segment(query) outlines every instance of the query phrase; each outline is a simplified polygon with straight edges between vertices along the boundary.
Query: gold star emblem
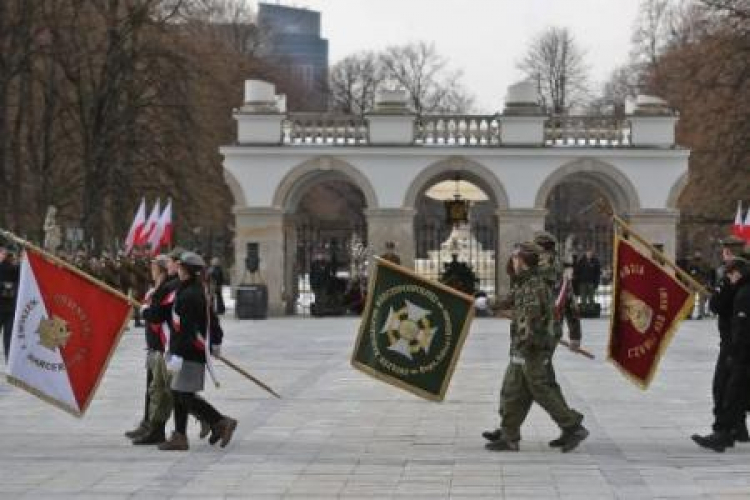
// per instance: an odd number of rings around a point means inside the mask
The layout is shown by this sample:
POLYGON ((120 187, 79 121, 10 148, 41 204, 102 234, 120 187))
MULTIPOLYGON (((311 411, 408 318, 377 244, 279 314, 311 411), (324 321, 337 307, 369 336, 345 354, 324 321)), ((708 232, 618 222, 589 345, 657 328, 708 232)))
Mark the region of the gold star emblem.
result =
POLYGON ((71 334, 67 327, 67 322, 56 316, 51 319, 44 319, 40 321, 39 330, 40 344, 48 349, 53 351, 58 347, 64 346, 71 334))

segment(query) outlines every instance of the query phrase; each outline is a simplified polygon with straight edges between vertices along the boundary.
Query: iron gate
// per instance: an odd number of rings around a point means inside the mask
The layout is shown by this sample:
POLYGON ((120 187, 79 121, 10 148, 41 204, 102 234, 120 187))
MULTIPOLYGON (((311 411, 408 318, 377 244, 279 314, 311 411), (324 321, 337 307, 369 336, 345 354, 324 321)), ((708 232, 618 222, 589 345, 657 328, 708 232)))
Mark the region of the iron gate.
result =
MULTIPOLYGON (((497 244, 497 234, 496 225, 484 223, 473 223, 468 226, 469 239, 466 246, 460 254, 459 260, 469 265, 478 279, 477 289, 494 295, 496 284, 496 269, 495 260, 497 244)), ((427 223, 415 227, 415 272, 429 279, 438 280, 451 259, 452 250, 440 248, 449 238, 454 228, 446 224, 436 223, 427 223)))
POLYGON ((311 272, 315 266, 327 265, 336 277, 346 281, 347 293, 352 291, 352 287, 360 285, 365 272, 362 260, 367 248, 367 231, 365 225, 327 225, 323 224, 311 225, 296 225, 296 250, 292 269, 296 298, 295 314, 309 314, 311 305, 316 301, 311 280, 311 272))

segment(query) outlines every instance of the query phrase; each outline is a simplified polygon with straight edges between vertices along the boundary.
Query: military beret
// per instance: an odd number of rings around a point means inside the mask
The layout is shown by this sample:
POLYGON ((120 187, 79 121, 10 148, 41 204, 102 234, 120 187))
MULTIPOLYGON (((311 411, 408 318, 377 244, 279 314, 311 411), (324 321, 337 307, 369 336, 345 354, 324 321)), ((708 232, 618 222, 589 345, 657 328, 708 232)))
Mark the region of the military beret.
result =
POLYGON ((726 238, 719 240, 720 245, 724 247, 741 248, 745 246, 745 242, 744 240, 733 235, 731 235, 726 238))
POLYGON ((729 273, 735 271, 737 271, 744 275, 750 272, 750 262, 742 258, 734 258, 727 263, 725 267, 725 273, 729 273))
POLYGON ((182 253, 179 258, 180 263, 190 266, 197 267, 205 267, 205 262, 203 258, 195 252, 191 252, 187 251, 182 253))
POLYGON ((546 231, 539 231, 534 234, 534 238, 533 240, 535 244, 542 245, 557 245, 558 242, 554 235, 546 231))

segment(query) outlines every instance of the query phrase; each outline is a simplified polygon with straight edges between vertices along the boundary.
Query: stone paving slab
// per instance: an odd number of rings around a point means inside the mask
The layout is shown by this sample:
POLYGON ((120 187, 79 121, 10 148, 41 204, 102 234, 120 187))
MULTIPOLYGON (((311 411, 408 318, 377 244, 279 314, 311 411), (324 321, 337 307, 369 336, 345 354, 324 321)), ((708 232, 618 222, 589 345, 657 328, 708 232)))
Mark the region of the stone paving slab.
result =
POLYGON ((142 331, 132 329, 123 339, 86 417, 78 420, 7 384, 0 387, 0 498, 100 499, 223 498, 353 498, 649 499, 750 498, 750 445, 740 445, 720 455, 697 448, 688 437, 695 432, 707 432, 710 422, 710 386, 717 346, 715 323, 708 320, 686 322, 677 334, 650 389, 645 393, 628 382, 602 357, 607 341, 607 320, 584 321, 585 344, 598 358, 593 361, 561 350, 556 356, 557 375, 570 404, 584 414, 591 436, 577 451, 564 455, 546 446, 559 432, 545 413, 535 406, 524 426, 520 453, 485 452, 480 432, 495 426, 498 389, 507 361, 507 321, 478 318, 474 323, 445 402, 439 404, 424 401, 353 370, 348 363, 358 324, 357 318, 322 319, 290 318, 240 322, 228 317, 224 319, 227 355, 273 386, 285 398, 276 401, 222 365, 217 368, 222 388, 209 388, 204 394, 221 411, 240 420, 235 438, 227 449, 214 448, 198 439, 195 422, 190 422, 190 452, 161 452, 151 447, 134 447, 121 434, 136 423, 143 405, 144 359, 142 331))

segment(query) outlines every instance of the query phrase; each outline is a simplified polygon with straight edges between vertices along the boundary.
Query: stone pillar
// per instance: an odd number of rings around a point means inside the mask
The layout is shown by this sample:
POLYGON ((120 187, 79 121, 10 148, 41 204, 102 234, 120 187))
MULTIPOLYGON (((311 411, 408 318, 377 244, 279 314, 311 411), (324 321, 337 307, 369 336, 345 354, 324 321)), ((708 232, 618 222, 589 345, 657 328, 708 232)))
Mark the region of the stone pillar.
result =
POLYGON ((668 209, 646 209, 629 213, 629 223, 632 229, 652 244, 664 244, 664 252, 670 259, 674 260, 676 253, 676 230, 679 218, 679 211, 668 209))
POLYGON ((275 85, 258 80, 246 80, 245 85, 245 98, 243 106, 233 114, 238 125, 237 140, 239 144, 270 145, 279 145, 282 141, 282 125, 285 115, 280 112, 275 93, 275 85))
POLYGON ((248 242, 255 242, 259 243, 259 253, 260 261, 259 270, 261 278, 268 288, 269 315, 276 316, 284 314, 285 306, 282 296, 282 291, 284 280, 284 251, 283 214, 281 209, 262 207, 252 208, 234 208, 236 224, 235 239, 235 274, 233 282, 239 284, 250 279, 249 273, 245 273, 245 260, 248 242))
POLYGON ((368 244, 370 255, 379 255, 385 252, 385 242, 390 241, 396 242, 396 251, 399 255, 403 266, 413 268, 415 255, 414 228, 414 217, 417 212, 413 209, 389 208, 391 209, 369 209, 365 211, 368 229, 368 244))
POLYGON ((544 123, 547 118, 543 114, 539 104, 539 98, 535 82, 525 80, 508 87, 504 112, 500 118, 501 126, 501 144, 511 146, 540 146, 544 144, 544 123))
POLYGON ((668 106, 667 102, 657 97, 652 96, 638 95, 636 103, 636 107, 632 115, 628 117, 631 124, 631 145, 637 147, 672 147, 675 143, 675 128, 678 118, 668 106))
POLYGON ((506 265, 516 243, 532 240, 535 233, 544 229, 545 218, 547 213, 547 209, 501 209, 496 212, 498 221, 496 266, 497 272, 497 295, 505 295, 509 290, 509 278, 506 272, 506 265))
POLYGON ((408 108, 406 91, 400 90, 391 90, 389 91, 380 91, 377 96, 374 111, 366 115, 369 133, 369 144, 374 145, 381 145, 400 146, 411 145, 414 141, 414 124, 415 118, 408 108))

